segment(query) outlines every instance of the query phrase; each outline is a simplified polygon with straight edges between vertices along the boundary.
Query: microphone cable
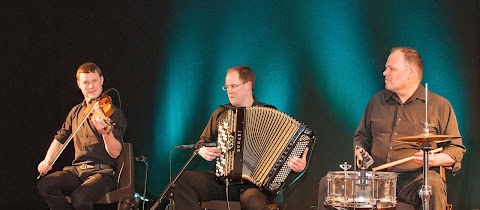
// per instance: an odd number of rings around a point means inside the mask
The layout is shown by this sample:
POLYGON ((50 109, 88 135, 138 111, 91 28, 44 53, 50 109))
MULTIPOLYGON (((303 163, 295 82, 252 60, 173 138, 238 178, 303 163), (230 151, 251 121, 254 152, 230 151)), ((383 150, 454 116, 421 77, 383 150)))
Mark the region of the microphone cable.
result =
POLYGON ((229 187, 229 181, 227 177, 225 180, 226 184, 225 182, 226 186, 226 195, 227 209, 230 210, 231 210, 230 208, 229 193, 229 189, 228 191, 229 187))
POLYGON ((145 203, 147 199, 146 198, 146 191, 147 185, 148 173, 149 165, 147 161, 145 162, 144 163, 146 167, 145 171, 145 175, 144 186, 143 193, 142 197, 143 195, 142 210, 146 209, 145 208, 145 203))
MULTIPOLYGON (((115 92, 118 99, 119 105, 118 109, 123 112, 122 109, 122 103, 120 94, 118 90, 114 88, 110 88, 100 94, 99 98, 100 98, 104 95, 111 91, 114 91, 115 92)), ((120 129, 120 137, 122 141, 123 143, 124 141, 123 129, 121 126, 120 129)), ((113 102, 112 103, 113 105, 113 102)))

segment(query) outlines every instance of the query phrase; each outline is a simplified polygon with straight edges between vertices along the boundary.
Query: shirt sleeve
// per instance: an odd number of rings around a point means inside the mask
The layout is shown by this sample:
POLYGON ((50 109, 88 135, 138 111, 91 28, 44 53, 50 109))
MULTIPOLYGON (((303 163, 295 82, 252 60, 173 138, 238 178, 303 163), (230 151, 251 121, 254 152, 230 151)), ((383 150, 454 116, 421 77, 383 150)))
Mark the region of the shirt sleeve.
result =
POLYGON ((57 132, 57 133, 54 137, 54 139, 58 141, 62 144, 64 144, 72 132, 72 122, 73 118, 77 116, 79 111, 81 108, 81 104, 78 105, 72 108, 67 116, 65 121, 62 126, 57 132))
MULTIPOLYGON (((449 167, 445 167, 446 169, 451 170, 453 175, 454 175, 460 170, 461 166, 461 162, 466 151, 466 149, 462 142, 462 138, 455 138, 450 142, 442 143, 437 146, 443 146, 444 148, 443 152, 453 158, 454 162, 455 161, 453 165, 449 167)), ((450 103, 447 100, 442 108, 443 109, 441 113, 443 114, 441 122, 443 124, 441 134, 448 135, 461 136, 458 128, 458 124, 454 110, 450 103)))
POLYGON ((374 101, 373 97, 368 104, 360 121, 357 127, 356 131, 354 135, 354 141, 353 148, 355 148, 355 146, 359 146, 363 148, 370 153, 371 152, 372 144, 372 138, 373 140, 370 124, 371 113, 373 108, 373 99, 374 101))
POLYGON ((113 122, 114 123, 115 123, 113 131, 112 131, 115 138, 123 145, 123 138, 125 134, 127 126, 127 122, 126 118, 121 110, 116 107, 114 107, 114 112, 110 118, 113 122))
POLYGON ((222 114, 226 112, 229 109, 223 106, 220 106, 213 112, 209 120, 202 133, 198 142, 197 141, 197 146, 200 147, 206 143, 209 143, 216 142, 217 138, 218 122, 218 120, 222 114))

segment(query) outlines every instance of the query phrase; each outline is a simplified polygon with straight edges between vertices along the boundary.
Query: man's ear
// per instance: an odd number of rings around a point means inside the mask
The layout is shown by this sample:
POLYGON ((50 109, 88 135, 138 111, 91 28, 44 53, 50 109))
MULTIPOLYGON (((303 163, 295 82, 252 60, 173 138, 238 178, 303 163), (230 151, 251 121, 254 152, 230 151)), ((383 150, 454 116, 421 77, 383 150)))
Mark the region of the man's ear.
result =
POLYGON ((418 73, 416 69, 410 66, 407 68, 409 69, 409 73, 408 77, 409 79, 416 76, 417 74, 418 76, 418 73))
POLYGON ((253 90, 253 85, 252 81, 248 81, 247 83, 248 83, 250 90, 253 90))

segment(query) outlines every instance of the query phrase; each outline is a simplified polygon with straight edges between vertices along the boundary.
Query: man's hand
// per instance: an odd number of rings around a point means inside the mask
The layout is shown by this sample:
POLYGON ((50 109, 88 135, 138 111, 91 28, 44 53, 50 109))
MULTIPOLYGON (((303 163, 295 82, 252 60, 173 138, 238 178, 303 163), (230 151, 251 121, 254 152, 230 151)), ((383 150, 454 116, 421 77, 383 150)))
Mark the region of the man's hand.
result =
MULTIPOLYGON (((440 153, 434 154, 436 153, 432 154, 429 154, 428 161, 429 167, 438 166, 452 166, 455 162, 452 157, 444 153, 440 153)), ((414 161, 419 164, 423 165, 423 151, 418 151, 420 152, 415 153, 414 157, 414 161)))
POLYGON ((210 161, 211 161, 216 158, 222 156, 221 150, 216 147, 201 147, 199 150, 198 154, 204 158, 205 160, 210 161))
MULTIPOLYGON (((358 168, 361 168, 362 166, 363 159, 362 155, 359 150, 360 149, 355 149, 355 154, 357 162, 356 163, 358 168)), ((369 153, 367 151, 362 148, 361 148, 367 155, 368 157, 369 153)), ((365 167, 367 168, 371 165, 365 164, 365 167)))
POLYGON ((91 120, 94 126, 98 132, 102 135, 108 135, 110 132, 109 127, 106 123, 106 121, 110 122, 110 119, 106 117, 104 118, 103 118, 99 116, 95 116, 91 118, 91 120))
POLYGON ((305 169, 307 160, 306 162, 307 155, 309 148, 307 147, 304 152, 301 158, 297 157, 295 157, 291 158, 288 162, 288 167, 289 165, 290 169, 296 172, 301 172, 305 169))
POLYGON ((45 174, 52 169, 52 166, 48 161, 44 160, 42 161, 41 161, 38 165, 37 169, 39 173, 44 175, 45 174))

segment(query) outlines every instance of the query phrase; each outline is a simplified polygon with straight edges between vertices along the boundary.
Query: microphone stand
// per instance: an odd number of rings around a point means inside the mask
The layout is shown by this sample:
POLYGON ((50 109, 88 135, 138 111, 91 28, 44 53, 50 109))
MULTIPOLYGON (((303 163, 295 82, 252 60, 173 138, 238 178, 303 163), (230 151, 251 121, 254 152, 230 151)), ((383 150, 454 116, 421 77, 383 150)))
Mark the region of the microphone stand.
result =
POLYGON ((167 186, 162 193, 160 197, 154 204, 151 208, 150 210, 155 210, 162 201, 166 196, 174 187, 175 184, 177 180, 196 155, 197 155, 199 150, 198 148, 194 150, 194 151, 190 158, 189 158, 183 167, 177 175, 167 186))
POLYGON ((361 190, 365 190, 366 182, 366 163, 365 159, 360 162, 362 162, 360 170, 360 182, 361 190))

